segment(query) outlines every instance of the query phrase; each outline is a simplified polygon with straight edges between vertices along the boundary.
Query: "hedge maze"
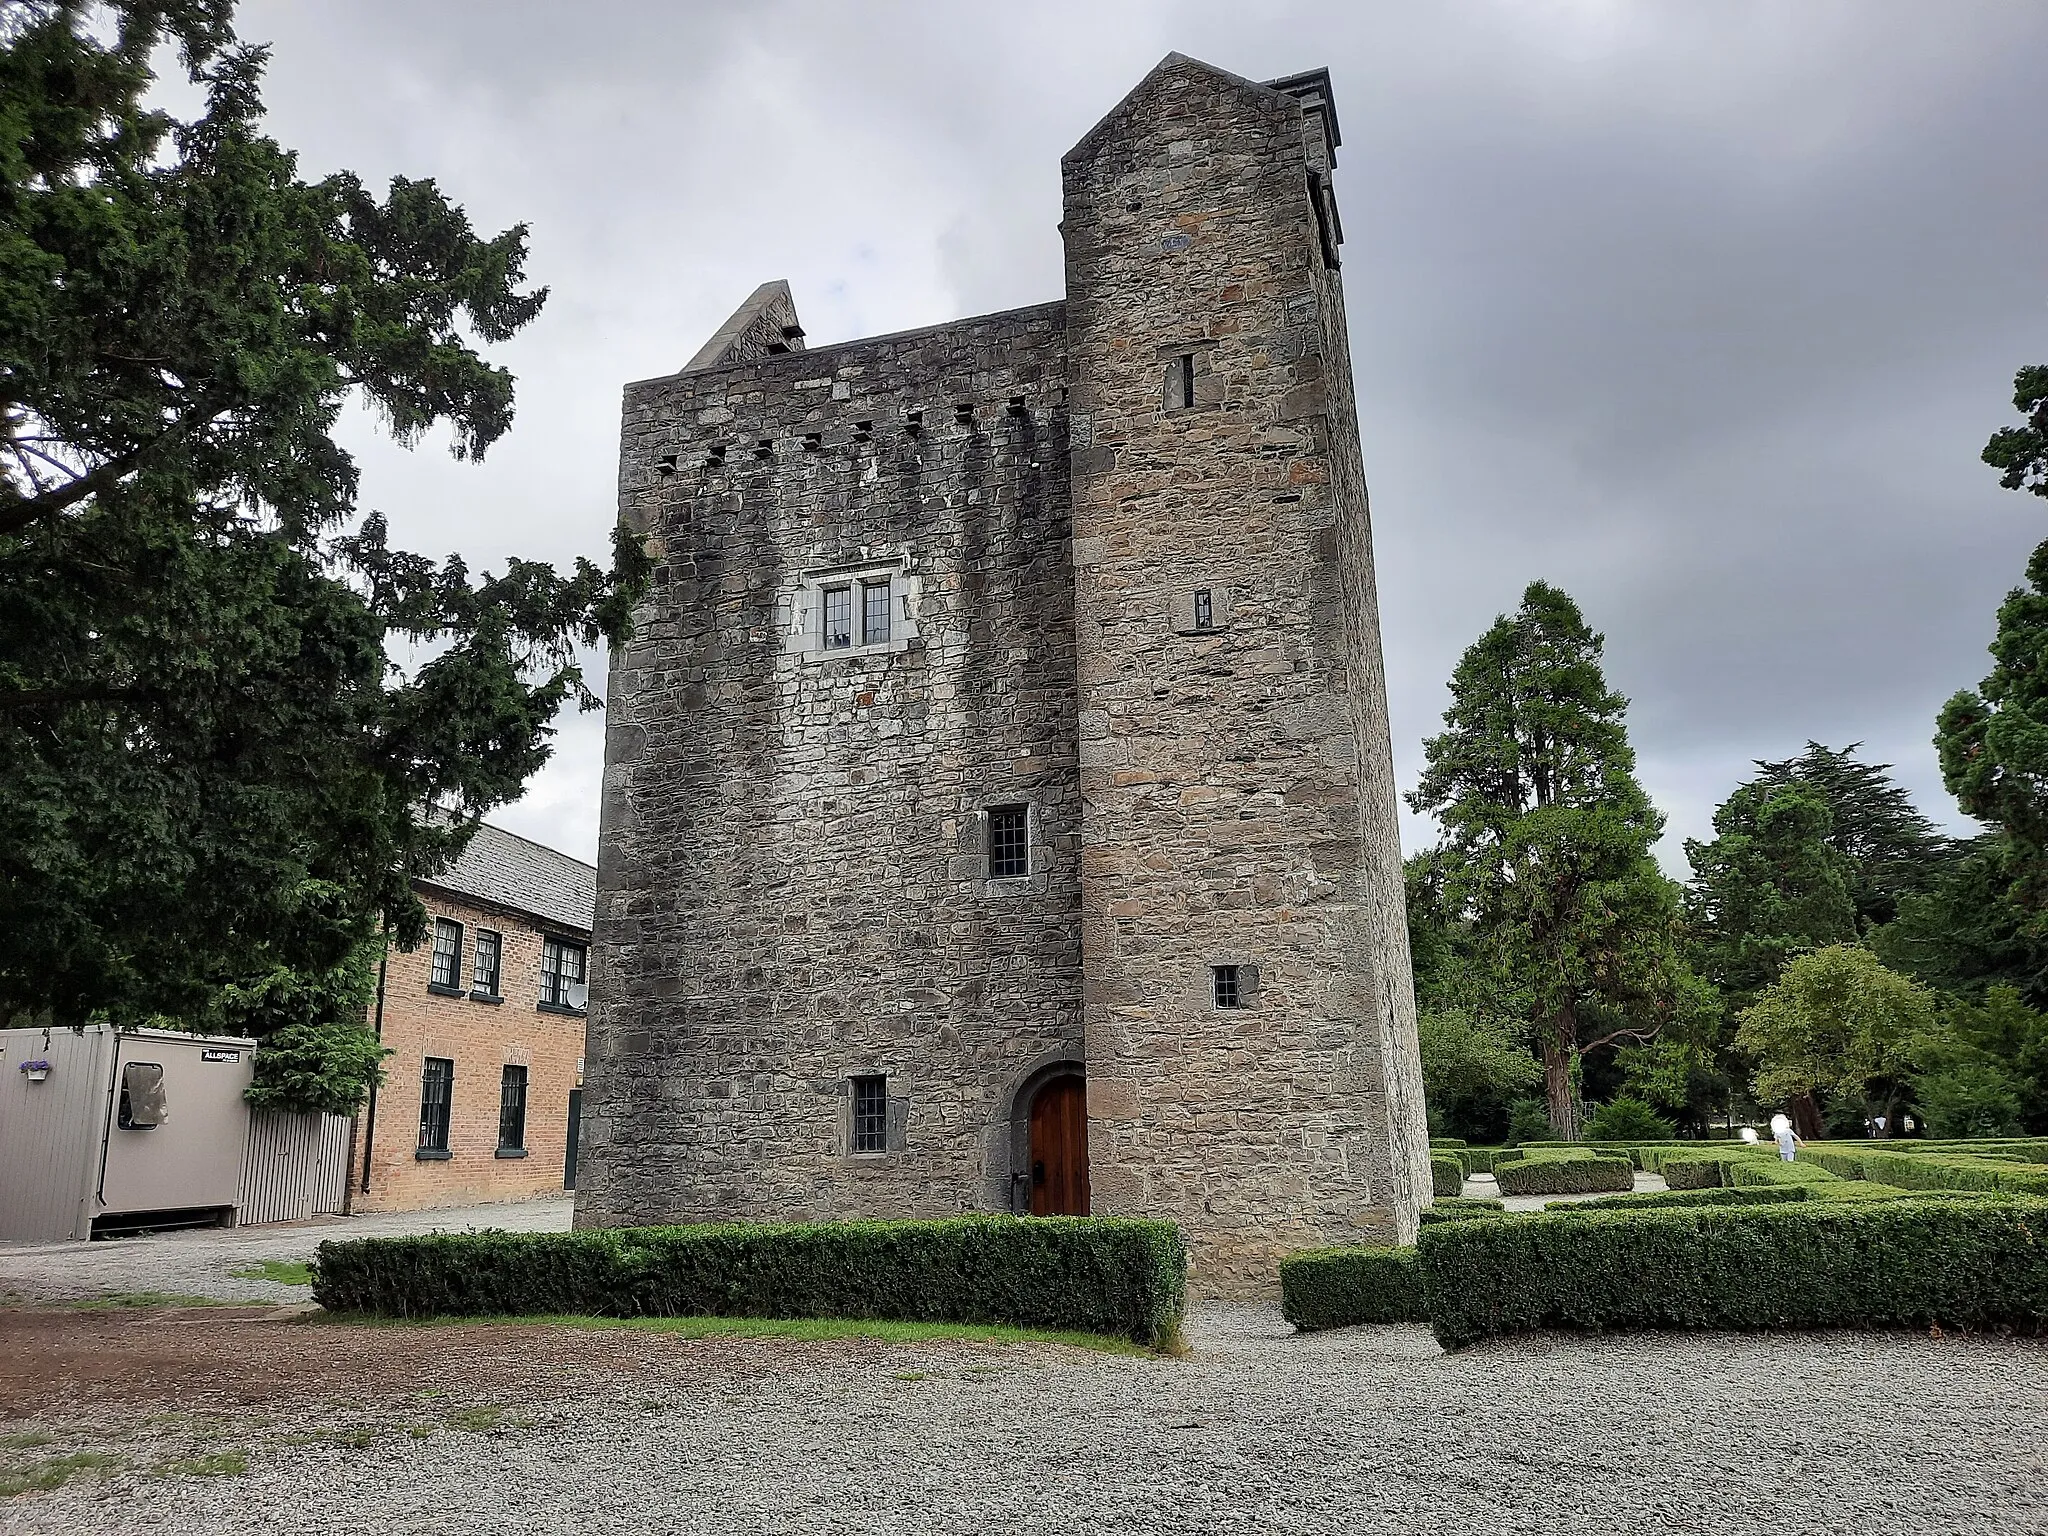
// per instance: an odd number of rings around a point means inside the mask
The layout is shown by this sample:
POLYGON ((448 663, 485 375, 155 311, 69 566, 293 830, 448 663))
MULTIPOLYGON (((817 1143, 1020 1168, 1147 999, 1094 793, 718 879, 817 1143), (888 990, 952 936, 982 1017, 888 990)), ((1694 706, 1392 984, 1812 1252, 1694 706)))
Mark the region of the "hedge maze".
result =
POLYGON ((1505 1195, 1629 1191, 1635 1168, 1663 1175, 1670 1189, 1549 1204, 1541 1213, 1508 1214, 1497 1200, 1443 1199, 1427 1213, 1413 1249, 1342 1248, 1300 1255, 1282 1264, 1283 1310, 1299 1330, 1391 1321, 1427 1321, 1446 1349, 1534 1329, 1949 1328, 2041 1333, 2048 1324, 2048 1139, 1991 1142, 1831 1143, 1805 1148, 1788 1164, 1768 1145, 1699 1142, 1481 1148, 1435 1145, 1432 1159, 1456 1158, 1464 1172, 1491 1170, 1505 1195))

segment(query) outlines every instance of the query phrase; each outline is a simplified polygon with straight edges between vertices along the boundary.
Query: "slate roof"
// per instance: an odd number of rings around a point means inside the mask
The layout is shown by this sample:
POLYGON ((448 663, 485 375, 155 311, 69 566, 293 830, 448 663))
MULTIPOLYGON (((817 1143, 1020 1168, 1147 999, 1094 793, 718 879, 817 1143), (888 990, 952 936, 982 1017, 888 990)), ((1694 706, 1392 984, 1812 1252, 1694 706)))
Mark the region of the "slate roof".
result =
POLYGON ((556 925, 588 934, 593 927, 596 871, 593 866, 487 823, 480 825, 462 854, 449 869, 420 883, 445 892, 522 912, 556 925))

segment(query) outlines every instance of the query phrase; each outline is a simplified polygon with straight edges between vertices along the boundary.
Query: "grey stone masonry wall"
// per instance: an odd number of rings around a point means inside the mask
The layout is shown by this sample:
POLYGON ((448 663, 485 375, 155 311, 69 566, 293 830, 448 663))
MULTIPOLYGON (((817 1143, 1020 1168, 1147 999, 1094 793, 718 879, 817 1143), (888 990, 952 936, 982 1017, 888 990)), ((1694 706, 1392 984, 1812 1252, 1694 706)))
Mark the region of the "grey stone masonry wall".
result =
POLYGON ((626 389, 620 475, 621 509, 656 558, 655 586, 612 673, 577 1217, 580 1226, 695 1219, 890 1216, 1010 1208, 1010 1095, 1035 1068, 1081 1057, 1079 840, 1063 307, 1057 303, 897 336, 713 365, 626 389), (1029 805, 1030 873, 1020 880, 988 880, 981 813, 1008 802, 1029 805), (887 635, 826 649, 835 584, 863 596, 886 581, 887 635), (852 1151, 850 1079, 887 1076, 887 1150, 852 1151))
POLYGON ((1304 1245, 1412 1239, 1426 1155, 1365 502, 1337 275, 1324 269, 1335 209, 1319 225, 1301 102, 1176 55, 1158 69, 1064 160, 1083 859, 1085 1018, 1094 1210, 1176 1218, 1193 1241, 1197 1290, 1228 1293, 1270 1289, 1279 1257, 1304 1245), (1241 966, 1246 1007, 1215 1006, 1211 967, 1241 966), (1188 594, 1205 591, 1216 628, 1191 626, 1188 594))

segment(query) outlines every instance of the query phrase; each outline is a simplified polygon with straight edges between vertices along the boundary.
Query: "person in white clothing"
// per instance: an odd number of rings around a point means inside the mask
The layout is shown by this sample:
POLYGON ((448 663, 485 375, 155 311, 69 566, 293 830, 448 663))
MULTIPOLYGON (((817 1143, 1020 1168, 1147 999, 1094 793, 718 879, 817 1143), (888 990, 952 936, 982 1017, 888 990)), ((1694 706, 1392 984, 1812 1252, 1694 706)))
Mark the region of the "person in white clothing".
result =
POLYGON ((1803 1145, 1803 1141, 1794 1131, 1788 1117, 1782 1113, 1772 1116, 1771 1130, 1777 1144, 1781 1161, 1791 1162, 1795 1160, 1797 1147, 1803 1145))

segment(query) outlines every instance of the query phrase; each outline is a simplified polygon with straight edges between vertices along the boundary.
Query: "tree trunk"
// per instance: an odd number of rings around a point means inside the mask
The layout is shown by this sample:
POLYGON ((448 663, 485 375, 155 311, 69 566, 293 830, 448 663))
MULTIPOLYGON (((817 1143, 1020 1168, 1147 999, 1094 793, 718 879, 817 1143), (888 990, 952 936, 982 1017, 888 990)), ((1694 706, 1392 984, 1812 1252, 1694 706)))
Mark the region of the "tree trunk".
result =
POLYGON ((1553 1134, 1560 1140, 1576 1141, 1580 1136, 1579 1108, 1572 1071, 1574 1050, 1575 1020, 1567 1010, 1553 1019, 1543 1035, 1542 1051, 1545 1076, 1546 1106, 1553 1134))
POLYGON ((1795 1132, 1802 1140, 1822 1139, 1825 1134, 1825 1124, 1814 1096, 1810 1091, 1795 1094, 1790 1097, 1787 1104, 1788 1114, 1795 1132))

